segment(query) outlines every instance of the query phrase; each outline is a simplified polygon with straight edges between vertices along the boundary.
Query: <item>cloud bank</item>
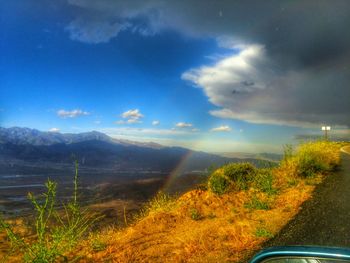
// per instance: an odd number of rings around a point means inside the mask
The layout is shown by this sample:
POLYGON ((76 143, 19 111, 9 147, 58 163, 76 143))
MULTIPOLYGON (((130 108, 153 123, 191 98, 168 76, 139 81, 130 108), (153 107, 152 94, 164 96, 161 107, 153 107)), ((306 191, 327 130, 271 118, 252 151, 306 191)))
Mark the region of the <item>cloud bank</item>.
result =
POLYGON ((325 0, 295 1, 260 0, 246 1, 228 1, 190 0, 186 1, 134 0, 127 1, 117 0, 69 0, 70 6, 80 10, 74 20, 65 27, 71 39, 87 43, 104 43, 116 38, 120 32, 127 31, 146 36, 153 36, 167 30, 172 30, 193 38, 208 38, 217 39, 218 47, 231 51, 231 55, 216 59, 215 63, 187 70, 181 77, 200 88, 215 107, 210 113, 215 117, 237 119, 254 123, 284 125, 305 127, 318 126, 324 123, 350 126, 350 104, 347 100, 350 96, 350 31, 347 27, 350 23, 350 2, 345 0, 329 1, 325 0))

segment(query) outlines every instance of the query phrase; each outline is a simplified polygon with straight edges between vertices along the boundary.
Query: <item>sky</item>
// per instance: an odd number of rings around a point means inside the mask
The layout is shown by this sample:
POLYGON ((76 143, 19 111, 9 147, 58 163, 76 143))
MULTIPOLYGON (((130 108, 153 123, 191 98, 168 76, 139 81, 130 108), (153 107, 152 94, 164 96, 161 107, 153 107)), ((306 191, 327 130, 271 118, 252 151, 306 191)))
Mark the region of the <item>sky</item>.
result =
POLYGON ((96 130, 117 138, 138 141, 151 141, 166 145, 173 145, 211 152, 277 152, 282 150, 282 145, 322 136, 321 125, 332 126, 331 135, 334 139, 350 139, 350 40, 350 1, 322 1, 229 1, 189 0, 185 1, 135 0, 124 1, 120 0, 13 0, 0 3, 0 36, 0 127, 27 127, 51 132, 76 133, 96 130))

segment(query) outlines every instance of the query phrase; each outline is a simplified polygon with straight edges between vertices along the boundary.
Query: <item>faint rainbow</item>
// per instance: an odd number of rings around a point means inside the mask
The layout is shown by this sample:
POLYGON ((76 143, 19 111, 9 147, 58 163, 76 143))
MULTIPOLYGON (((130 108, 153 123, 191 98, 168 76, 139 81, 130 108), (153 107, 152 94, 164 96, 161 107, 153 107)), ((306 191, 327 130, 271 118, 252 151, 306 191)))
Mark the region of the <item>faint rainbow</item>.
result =
POLYGON ((168 176, 168 178, 165 182, 162 188, 162 191, 165 191, 170 187, 177 177, 179 177, 183 171, 183 169, 185 166, 188 159, 193 155, 193 151, 190 150, 182 157, 176 167, 172 170, 168 176))

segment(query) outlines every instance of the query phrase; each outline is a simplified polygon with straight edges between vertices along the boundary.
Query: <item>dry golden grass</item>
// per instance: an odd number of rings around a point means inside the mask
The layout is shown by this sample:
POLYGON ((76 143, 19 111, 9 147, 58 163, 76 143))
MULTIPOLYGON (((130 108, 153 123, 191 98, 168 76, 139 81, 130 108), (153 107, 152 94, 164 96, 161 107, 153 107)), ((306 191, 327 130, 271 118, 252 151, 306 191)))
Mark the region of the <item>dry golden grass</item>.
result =
MULTIPOLYGON (((21 262, 22 255, 19 253, 13 253, 9 240, 5 231, 0 231, 0 263, 4 262, 8 263, 15 262, 21 262)), ((28 228, 27 224, 23 219, 20 218, 16 219, 6 220, 7 223, 11 224, 15 233, 29 239, 34 237, 33 234, 32 229, 28 228)))
POLYGON ((178 201, 180 205, 171 212, 161 212, 151 213, 145 218, 124 230, 110 229, 98 237, 106 245, 106 249, 102 251, 94 251, 91 247, 91 243, 96 237, 84 242, 79 253, 82 257, 80 262, 203 262, 237 262, 242 259, 245 253, 257 249, 268 237, 257 237, 255 232, 259 229, 265 229, 268 233, 275 234, 296 214, 300 205, 309 198, 314 187, 301 183, 297 186, 289 188, 271 200, 271 210, 248 210, 244 205, 254 195, 261 199, 268 199, 266 195, 254 192, 254 190, 218 196, 206 191, 192 191, 182 196, 178 201), (199 220, 193 220, 189 214, 191 209, 196 209, 200 215, 199 220))
POLYGON ((71 259, 75 259, 79 262, 241 262, 246 256, 259 249, 263 242, 274 235, 297 214, 303 202, 311 197, 316 184, 321 183, 325 174, 317 174, 310 178, 298 177, 298 156, 316 152, 324 163, 331 165, 339 164, 339 145, 320 142, 301 146, 290 160, 284 161, 279 167, 271 170, 274 178, 273 187, 277 190, 277 194, 268 194, 251 187, 245 191, 231 192, 221 195, 216 195, 210 191, 198 190, 191 191, 176 199, 160 198, 153 200, 142 217, 125 229, 107 228, 101 232, 92 234, 80 244, 74 253, 67 256, 71 259), (246 205, 254 199, 267 205, 267 209, 254 208, 246 205))

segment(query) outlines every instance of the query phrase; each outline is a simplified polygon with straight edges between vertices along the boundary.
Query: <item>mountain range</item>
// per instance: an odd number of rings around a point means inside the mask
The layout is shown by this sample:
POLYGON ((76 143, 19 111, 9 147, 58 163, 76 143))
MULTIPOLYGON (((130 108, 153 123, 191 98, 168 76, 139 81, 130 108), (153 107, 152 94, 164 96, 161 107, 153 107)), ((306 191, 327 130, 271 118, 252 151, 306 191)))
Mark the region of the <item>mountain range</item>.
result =
MULTIPOLYGON (((153 143, 142 143, 124 140, 115 139, 103 133, 95 131, 76 134, 53 132, 45 132, 34 129, 17 127, 9 128, 0 128, 0 165, 4 166, 19 162, 34 165, 48 164, 55 165, 72 164, 76 158, 83 167, 100 168, 106 168, 123 171, 152 171, 169 172, 177 169, 181 172, 202 171, 213 165, 219 166, 229 162, 238 162, 243 160, 239 158, 229 158, 203 152, 195 151, 180 147, 168 147, 153 143)), ((262 161, 253 158, 243 159, 252 162, 256 164, 262 161)))

